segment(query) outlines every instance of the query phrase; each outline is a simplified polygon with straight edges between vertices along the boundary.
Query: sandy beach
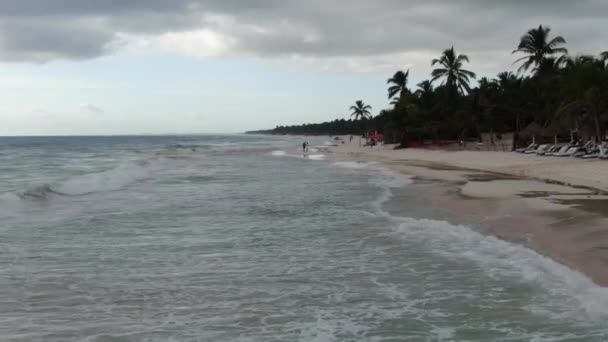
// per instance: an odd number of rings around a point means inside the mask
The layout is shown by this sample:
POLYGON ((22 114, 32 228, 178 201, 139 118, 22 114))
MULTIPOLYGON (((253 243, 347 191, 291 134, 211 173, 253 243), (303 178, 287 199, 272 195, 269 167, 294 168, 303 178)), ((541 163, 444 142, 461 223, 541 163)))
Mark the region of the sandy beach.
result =
POLYGON ((524 154, 509 152, 459 151, 444 151, 417 149, 411 149, 393 150, 393 145, 387 145, 381 148, 359 147, 358 139, 354 139, 350 145, 345 138, 346 144, 333 148, 337 153, 359 155, 379 160, 404 162, 411 165, 434 166, 450 166, 464 169, 481 171, 555 182, 567 185, 587 187, 608 191, 608 162, 604 160, 587 160, 575 158, 539 156, 535 154, 524 154))
POLYGON ((522 244, 585 274, 599 285, 608 286, 608 194, 608 161, 536 156, 509 152, 459 151, 455 152, 415 149, 393 150, 393 146, 373 147, 360 147, 358 139, 353 139, 352 144, 345 138, 345 143, 328 149, 334 158, 379 163, 395 171, 415 176, 419 180, 420 195, 428 198, 434 210, 442 212, 461 223, 511 242, 522 244))

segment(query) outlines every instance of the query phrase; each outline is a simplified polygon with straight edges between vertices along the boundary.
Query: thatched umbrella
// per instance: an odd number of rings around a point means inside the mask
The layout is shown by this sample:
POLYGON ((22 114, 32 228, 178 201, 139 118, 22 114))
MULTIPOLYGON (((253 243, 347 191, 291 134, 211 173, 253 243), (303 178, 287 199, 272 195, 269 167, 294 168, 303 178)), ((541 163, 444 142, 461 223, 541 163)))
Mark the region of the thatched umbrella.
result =
POLYGON ((543 131, 543 129, 540 125, 535 122, 532 122, 522 130, 519 134, 521 137, 528 138, 532 138, 533 142, 535 142, 535 137, 537 136, 541 136, 543 131))
POLYGON ((557 136, 570 134, 570 126, 568 122, 564 120, 555 119, 546 127, 542 131, 542 136, 547 137, 554 137, 557 141, 557 136))

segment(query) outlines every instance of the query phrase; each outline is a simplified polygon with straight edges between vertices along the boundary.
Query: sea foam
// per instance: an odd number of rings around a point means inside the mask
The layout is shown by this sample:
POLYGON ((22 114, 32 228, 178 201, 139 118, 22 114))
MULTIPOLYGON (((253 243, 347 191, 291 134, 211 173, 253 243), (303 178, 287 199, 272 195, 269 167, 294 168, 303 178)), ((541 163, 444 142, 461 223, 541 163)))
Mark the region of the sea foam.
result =
POLYGON ((451 260, 460 259, 472 261, 481 267, 488 276, 500 279, 508 278, 517 279, 524 283, 541 285, 545 290, 545 295, 540 296, 536 303, 530 303, 530 310, 557 318, 563 318, 564 314, 573 319, 584 321, 588 319, 602 320, 608 318, 608 289, 597 285, 585 275, 536 252, 528 247, 502 240, 492 235, 484 235, 465 225, 457 225, 444 221, 429 219, 418 219, 391 214, 383 209, 383 205, 391 199, 394 189, 411 184, 413 178, 379 168, 369 182, 381 190, 377 199, 371 204, 376 215, 388 218, 394 222, 391 228, 398 238, 430 249, 433 253, 441 255, 451 260))
POLYGON ((87 174, 71 178, 52 188, 55 192, 68 195, 80 195, 92 193, 118 190, 135 181, 146 177, 149 171, 147 167, 135 164, 127 163, 103 172, 87 174))

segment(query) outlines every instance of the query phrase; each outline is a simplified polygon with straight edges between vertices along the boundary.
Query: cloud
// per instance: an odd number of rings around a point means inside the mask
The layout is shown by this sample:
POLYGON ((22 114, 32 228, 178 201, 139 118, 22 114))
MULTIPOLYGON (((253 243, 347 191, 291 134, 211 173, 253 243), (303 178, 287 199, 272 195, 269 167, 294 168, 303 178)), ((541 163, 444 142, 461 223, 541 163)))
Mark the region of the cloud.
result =
POLYGON ((79 108, 80 108, 88 113, 99 115, 105 113, 103 109, 99 107, 89 103, 84 102, 80 104, 79 103, 79 108))
POLYGON ((472 59, 473 67, 487 72, 508 68, 514 59, 510 54, 522 34, 528 29, 542 23, 551 26, 556 34, 566 36, 570 50, 591 53, 606 50, 605 29, 608 25, 608 1, 602 0, 513 0, 509 1, 499 0, 350 0, 336 1, 314 0, 264 0, 252 1, 230 0, 134 0, 112 1, 82 0, 22 0, 0 2, 0 60, 8 62, 44 62, 60 59, 89 59, 117 52, 124 48, 137 49, 151 49, 198 57, 250 57, 290 64, 300 63, 308 67, 366 72, 384 72, 404 64, 427 71, 430 58, 454 43, 458 51, 467 53, 472 59))

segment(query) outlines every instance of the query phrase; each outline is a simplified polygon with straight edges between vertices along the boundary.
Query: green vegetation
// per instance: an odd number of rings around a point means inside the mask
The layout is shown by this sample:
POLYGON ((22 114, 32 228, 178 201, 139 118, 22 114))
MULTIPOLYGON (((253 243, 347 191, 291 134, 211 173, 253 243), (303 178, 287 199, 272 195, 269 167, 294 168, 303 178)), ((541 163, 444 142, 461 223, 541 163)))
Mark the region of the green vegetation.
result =
POLYGON ((355 105, 350 108, 352 112, 351 115, 355 120, 362 120, 371 118, 371 114, 370 110, 372 109, 371 106, 365 104, 362 100, 357 100, 359 101, 356 101, 355 105))
POLYGON ((282 134, 359 134, 363 131, 376 131, 384 133, 388 142, 463 140, 480 139, 483 132, 515 133, 516 143, 523 144, 532 131, 548 136, 568 136, 573 132, 602 139, 605 135, 608 124, 608 51, 593 56, 581 55, 568 55, 565 39, 560 36, 552 37, 550 28, 541 25, 528 31, 521 39, 513 53, 521 56, 513 63, 519 66, 517 72, 505 71, 493 78, 481 77, 476 86, 471 84, 476 78, 476 73, 465 69, 469 59, 467 55, 457 53, 452 46, 431 62, 433 68, 430 79, 419 83, 413 91, 408 88, 409 71, 398 71, 387 80, 390 108, 382 110, 374 117, 369 116, 371 108, 360 101, 351 107, 353 120, 337 120, 320 124, 280 127, 263 133, 282 134))

